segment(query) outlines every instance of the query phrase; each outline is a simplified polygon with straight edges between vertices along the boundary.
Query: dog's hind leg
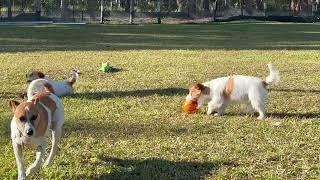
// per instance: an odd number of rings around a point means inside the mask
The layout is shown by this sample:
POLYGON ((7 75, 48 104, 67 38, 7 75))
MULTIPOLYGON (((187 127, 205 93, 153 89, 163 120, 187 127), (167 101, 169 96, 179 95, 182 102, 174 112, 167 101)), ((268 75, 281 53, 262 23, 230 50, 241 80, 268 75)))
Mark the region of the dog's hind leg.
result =
POLYGON ((256 119, 264 119, 265 117, 265 104, 266 94, 265 92, 261 92, 254 90, 248 94, 248 96, 250 101, 253 109, 257 111, 259 114, 258 118, 256 119))
POLYGON ((45 167, 51 164, 52 161, 57 153, 58 148, 58 144, 60 140, 62 132, 61 133, 62 129, 60 128, 58 128, 52 131, 52 147, 49 155, 47 159, 44 164, 44 168, 45 167))
POLYGON ((58 149, 58 144, 61 138, 62 134, 62 128, 64 120, 64 112, 63 108, 58 108, 60 109, 57 109, 53 116, 52 121, 54 122, 52 128, 52 147, 49 155, 44 164, 44 168, 45 167, 51 164, 52 161, 57 153, 58 149))
POLYGON ((217 111, 214 115, 215 116, 220 116, 224 115, 225 111, 225 110, 227 106, 226 104, 222 104, 222 105, 216 108, 216 112, 217 111))
POLYGON ((36 158, 35 162, 28 168, 26 173, 28 177, 29 176, 32 175, 35 171, 41 167, 41 164, 43 160, 45 152, 46 147, 46 143, 44 141, 44 143, 40 145, 37 147, 36 158))

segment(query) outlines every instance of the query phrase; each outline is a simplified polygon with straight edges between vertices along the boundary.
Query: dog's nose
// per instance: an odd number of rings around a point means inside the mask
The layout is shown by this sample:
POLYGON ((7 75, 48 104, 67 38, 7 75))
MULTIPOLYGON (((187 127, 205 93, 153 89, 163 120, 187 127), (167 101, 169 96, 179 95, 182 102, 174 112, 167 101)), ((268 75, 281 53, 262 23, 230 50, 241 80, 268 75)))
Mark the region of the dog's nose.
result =
POLYGON ((31 129, 27 130, 27 135, 31 136, 32 134, 33 136, 33 131, 34 130, 31 129))

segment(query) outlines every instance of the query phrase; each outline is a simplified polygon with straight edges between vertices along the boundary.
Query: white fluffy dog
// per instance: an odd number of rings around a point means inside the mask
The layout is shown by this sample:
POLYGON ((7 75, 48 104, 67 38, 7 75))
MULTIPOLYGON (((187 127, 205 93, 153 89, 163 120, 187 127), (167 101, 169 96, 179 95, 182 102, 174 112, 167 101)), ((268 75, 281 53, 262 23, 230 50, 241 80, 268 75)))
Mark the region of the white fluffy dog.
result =
POLYGON ((27 82, 31 82, 28 87, 27 92, 27 96, 29 100, 34 94, 41 92, 49 91, 53 93, 58 96, 62 96, 69 95, 73 94, 73 87, 76 82, 79 78, 79 76, 80 72, 76 70, 72 70, 72 76, 70 80, 58 81, 54 81, 47 78, 43 73, 36 71, 33 72, 28 75, 27 76, 27 82))
POLYGON ((276 67, 272 64, 268 64, 268 66, 270 73, 268 77, 264 80, 262 80, 256 77, 239 75, 218 78, 201 84, 199 83, 191 87, 189 93, 186 98, 186 101, 197 100, 198 104, 198 109, 207 101, 209 100, 207 114, 212 114, 215 110, 215 116, 219 116, 224 114, 226 107, 231 104, 239 103, 243 103, 247 105, 247 106, 244 112, 251 112, 253 109, 259 113, 258 119, 262 119, 265 118, 265 104, 267 96, 267 86, 276 83, 280 81, 279 73, 276 67))

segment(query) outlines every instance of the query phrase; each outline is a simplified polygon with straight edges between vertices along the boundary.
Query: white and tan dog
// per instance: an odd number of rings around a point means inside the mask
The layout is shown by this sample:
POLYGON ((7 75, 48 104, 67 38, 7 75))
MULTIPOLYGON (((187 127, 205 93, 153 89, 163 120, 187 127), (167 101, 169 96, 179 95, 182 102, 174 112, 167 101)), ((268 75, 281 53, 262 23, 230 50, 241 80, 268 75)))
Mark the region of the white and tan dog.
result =
POLYGON ((219 116, 224 114, 225 110, 228 105, 237 103, 239 104, 243 103, 247 105, 245 112, 250 112, 254 110, 259 113, 258 119, 262 119, 265 118, 265 104, 267 96, 267 86, 276 83, 280 80, 279 73, 276 67, 272 64, 268 64, 268 66, 270 73, 268 77, 264 80, 262 80, 256 77, 248 76, 237 75, 225 77, 218 78, 201 84, 199 83, 190 88, 189 93, 186 98, 186 101, 197 100, 198 104, 198 109, 207 101, 209 101, 208 106, 207 115, 211 114, 216 110, 215 116, 219 116))
POLYGON ((69 95, 73 94, 73 89, 74 85, 79 78, 79 76, 80 72, 76 70, 72 70, 72 76, 70 80, 58 81, 54 81, 47 78, 43 73, 38 71, 34 71, 31 73, 26 75, 27 81, 27 82, 31 82, 30 83, 27 90, 27 95, 28 99, 34 95, 35 94, 40 92, 44 92, 49 89, 52 92, 56 95, 60 97, 61 96, 69 95))
POLYGON ((52 161, 57 152, 58 144, 61 136, 64 119, 64 108, 59 98, 55 95, 49 92, 42 92, 44 93, 39 93, 30 98, 28 101, 20 103, 16 101, 10 101, 10 105, 14 114, 11 123, 11 135, 13 148, 17 164, 18 170, 18 179, 21 180, 26 179, 26 176, 32 175, 37 169, 39 169, 44 158, 45 151, 46 147, 46 140, 51 130, 52 136, 52 148, 50 153, 44 165, 45 166, 49 165, 52 161), (32 144, 37 146, 36 159, 34 163, 25 171, 25 168, 22 151, 22 145, 28 145, 32 144))

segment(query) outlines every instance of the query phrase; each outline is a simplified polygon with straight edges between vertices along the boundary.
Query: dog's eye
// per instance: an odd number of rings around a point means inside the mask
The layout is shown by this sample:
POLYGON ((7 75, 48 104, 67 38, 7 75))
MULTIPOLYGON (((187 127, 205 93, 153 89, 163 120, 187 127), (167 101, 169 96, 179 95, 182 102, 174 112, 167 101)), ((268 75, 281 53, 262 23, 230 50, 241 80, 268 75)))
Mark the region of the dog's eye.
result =
POLYGON ((24 116, 22 116, 18 119, 21 121, 24 121, 25 120, 24 116))
POLYGON ((37 118, 36 114, 35 116, 34 114, 31 118, 32 121, 36 120, 37 118))

